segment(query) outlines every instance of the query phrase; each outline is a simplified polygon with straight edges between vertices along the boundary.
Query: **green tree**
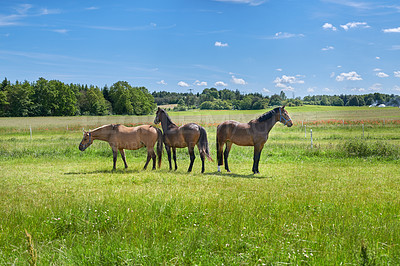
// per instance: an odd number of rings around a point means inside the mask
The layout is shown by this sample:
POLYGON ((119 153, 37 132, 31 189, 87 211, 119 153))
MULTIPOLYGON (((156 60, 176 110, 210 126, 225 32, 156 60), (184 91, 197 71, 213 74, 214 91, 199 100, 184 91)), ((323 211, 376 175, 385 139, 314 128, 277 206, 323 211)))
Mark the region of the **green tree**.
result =
POLYGON ((32 97, 34 104, 32 114, 35 116, 47 116, 54 115, 56 108, 56 101, 57 93, 54 86, 50 86, 49 82, 43 78, 39 78, 38 82, 33 83, 33 93, 32 97))
POLYGON ((145 87, 134 87, 130 86, 128 82, 124 81, 120 81, 113 84, 110 88, 109 95, 112 100, 113 104, 113 111, 117 114, 129 114, 142 115, 149 114, 153 112, 156 106, 154 98, 148 91, 145 87))
POLYGON ((105 99, 103 94, 98 87, 93 86, 89 86, 91 87, 86 91, 82 90, 80 93, 78 102, 79 102, 80 113, 82 114, 95 115, 106 115, 110 113, 111 104, 107 101, 105 99))
POLYGON ((49 82, 50 89, 54 92, 55 96, 55 101, 53 105, 55 108, 53 114, 53 115, 60 116, 72 116, 76 114, 77 112, 77 106, 76 108, 77 99, 76 95, 73 91, 69 85, 67 85, 60 81, 54 80, 53 80, 49 82))
POLYGON ((244 99, 240 101, 239 106, 240 110, 251 110, 252 106, 252 102, 253 98, 251 95, 247 95, 243 98, 244 99))
POLYGON ((334 96, 332 100, 332 105, 335 106, 344 106, 344 102, 343 101, 340 97, 336 96, 334 96))
POLYGON ((32 104, 31 97, 32 93, 32 89, 27 80, 22 84, 17 81, 15 85, 11 86, 7 86, 8 90, 8 99, 9 105, 8 116, 21 117, 29 116, 31 110, 32 104))
POLYGON ((275 94, 271 96, 269 104, 271 106, 276 106, 281 105, 282 99, 279 95, 275 94))
POLYGON ((6 116, 9 105, 8 98, 8 92, 10 84, 6 77, 0 85, 0 116, 6 116))

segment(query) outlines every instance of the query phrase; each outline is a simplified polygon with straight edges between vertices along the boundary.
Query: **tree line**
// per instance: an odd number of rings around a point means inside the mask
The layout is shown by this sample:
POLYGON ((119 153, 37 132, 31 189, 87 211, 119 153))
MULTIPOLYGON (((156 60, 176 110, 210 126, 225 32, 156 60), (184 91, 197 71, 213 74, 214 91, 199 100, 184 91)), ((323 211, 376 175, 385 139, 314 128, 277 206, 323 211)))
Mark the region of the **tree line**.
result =
POLYGON ((270 96, 264 96, 259 93, 251 93, 245 94, 237 90, 206 88, 200 93, 182 93, 162 91, 150 93, 145 87, 134 87, 125 81, 118 81, 110 87, 106 86, 101 88, 92 85, 66 84, 57 80, 48 80, 41 78, 34 82, 25 81, 12 83, 5 78, 0 84, 0 116, 20 117, 27 116, 57 116, 125 114, 130 115, 142 115, 153 114, 157 105, 176 104, 175 110, 179 111, 196 108, 218 110, 239 110, 264 109, 270 106, 284 105, 288 106, 315 105, 338 106, 359 106, 384 104, 394 106, 400 106, 400 96, 377 93, 361 95, 318 95, 292 98, 288 98, 284 91, 270 96))
POLYGON ((76 84, 66 84, 60 81, 54 80, 49 81, 40 77, 37 81, 30 83, 27 81, 12 84, 5 78, 0 85, 0 116, 22 117, 25 116, 63 116, 86 115, 99 115, 118 114, 141 115, 152 114, 156 106, 153 95, 144 87, 132 87, 127 81, 119 81, 115 83, 110 87, 106 86, 100 89, 99 87, 76 84))
POLYGON ((379 105, 383 104, 391 106, 400 106, 400 96, 392 94, 391 95, 378 93, 374 93, 362 95, 318 95, 292 98, 288 98, 283 90, 278 94, 274 94, 270 96, 264 96, 259 93, 242 94, 238 90, 232 91, 227 89, 219 90, 212 88, 208 88, 199 93, 195 94, 189 93, 180 93, 163 91, 159 92, 153 92, 154 99, 158 105, 173 104, 177 104, 175 110, 184 110, 194 108, 219 110, 228 109, 242 110, 259 109, 264 109, 270 106, 284 105, 289 106, 313 105, 336 106, 362 106, 379 105))

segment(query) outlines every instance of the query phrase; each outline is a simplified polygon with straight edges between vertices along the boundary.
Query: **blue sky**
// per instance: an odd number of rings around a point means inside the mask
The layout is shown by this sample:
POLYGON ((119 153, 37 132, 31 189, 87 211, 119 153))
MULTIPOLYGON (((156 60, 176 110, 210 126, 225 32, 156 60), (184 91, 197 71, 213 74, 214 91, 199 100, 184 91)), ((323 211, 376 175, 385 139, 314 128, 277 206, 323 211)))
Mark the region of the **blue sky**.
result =
POLYGON ((205 88, 240 90, 244 93, 258 92, 268 96, 283 90, 290 97, 325 94, 362 94, 376 92, 400 95, 400 2, 396 0, 313 0, 306 1, 284 0, 200 0, 52 1, 35 1, 1 0, 0 5, 0 79, 7 77, 11 82, 27 80, 34 81, 41 77, 60 80, 66 83, 94 84, 100 87, 112 84, 120 80, 127 81, 133 86, 144 86, 151 91, 201 92, 205 88))

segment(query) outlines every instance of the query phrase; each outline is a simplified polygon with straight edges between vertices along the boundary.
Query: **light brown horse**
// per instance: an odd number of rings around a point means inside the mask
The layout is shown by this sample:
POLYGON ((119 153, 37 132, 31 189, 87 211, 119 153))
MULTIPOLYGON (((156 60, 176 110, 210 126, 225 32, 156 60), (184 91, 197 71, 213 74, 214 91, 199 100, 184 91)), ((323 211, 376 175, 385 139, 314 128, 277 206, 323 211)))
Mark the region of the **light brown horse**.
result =
POLYGON ((143 147, 147 147, 147 160, 143 168, 146 169, 150 159, 153 159, 153 171, 156 167, 156 155, 154 151, 154 146, 157 141, 157 145, 158 167, 161 168, 161 163, 163 143, 161 130, 149 125, 145 125, 134 127, 127 127, 123 125, 115 124, 111 124, 102 126, 90 131, 84 132, 82 141, 79 146, 79 150, 83 151, 92 144, 94 140, 98 140, 107 141, 111 147, 113 152, 113 169, 115 171, 118 152, 119 151, 120 153, 126 168, 128 168, 124 149, 131 150, 136 150, 143 147))
POLYGON ((191 172, 195 158, 194 149, 196 144, 199 150, 202 163, 202 173, 204 173, 205 168, 204 161, 205 157, 212 161, 212 159, 209 153, 207 134, 204 128, 194 123, 185 124, 179 127, 173 123, 167 113, 164 109, 158 108, 154 122, 156 124, 161 123, 163 131, 163 137, 165 146, 168 156, 170 170, 172 170, 171 153, 171 147, 173 152, 173 157, 175 164, 175 170, 177 170, 176 153, 176 148, 183 148, 188 147, 190 158, 190 164, 187 172, 191 172))
POLYGON ((261 152, 268 138, 269 132, 278 121, 290 128, 293 124, 288 112, 282 107, 278 107, 247 123, 241 123, 232 120, 221 123, 217 128, 217 148, 218 170, 220 173, 220 166, 223 165, 223 158, 224 156, 225 168, 229 173, 230 171, 228 165, 228 158, 231 147, 233 143, 240 146, 254 146, 253 166, 252 170, 254 174, 259 173, 259 161, 261 152), (222 158, 223 147, 226 142, 226 147, 222 158))

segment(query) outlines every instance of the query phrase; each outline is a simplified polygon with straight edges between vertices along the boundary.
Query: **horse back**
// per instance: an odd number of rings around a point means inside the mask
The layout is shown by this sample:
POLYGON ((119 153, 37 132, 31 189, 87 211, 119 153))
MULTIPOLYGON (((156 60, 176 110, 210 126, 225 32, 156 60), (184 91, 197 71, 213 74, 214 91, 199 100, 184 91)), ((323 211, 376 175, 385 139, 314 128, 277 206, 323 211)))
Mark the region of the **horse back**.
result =
POLYGON ((229 141, 236 144, 240 146, 254 146, 253 135, 253 131, 249 123, 241 123, 233 120, 229 120, 222 123, 217 127, 217 141, 221 143, 225 143, 225 142, 229 141))
POLYGON ((157 131, 154 127, 149 125, 145 125, 134 127, 127 127, 120 124, 115 130, 112 138, 113 142, 117 144, 118 148, 128 149, 133 150, 138 149, 144 146, 153 147, 157 139, 158 135, 157 131))
POLYGON ((194 145, 197 144, 200 137, 200 126, 194 123, 189 123, 179 127, 175 127, 170 129, 165 132, 164 131, 165 139, 165 143, 171 147, 182 148, 187 147, 190 143, 190 145, 194 145))

